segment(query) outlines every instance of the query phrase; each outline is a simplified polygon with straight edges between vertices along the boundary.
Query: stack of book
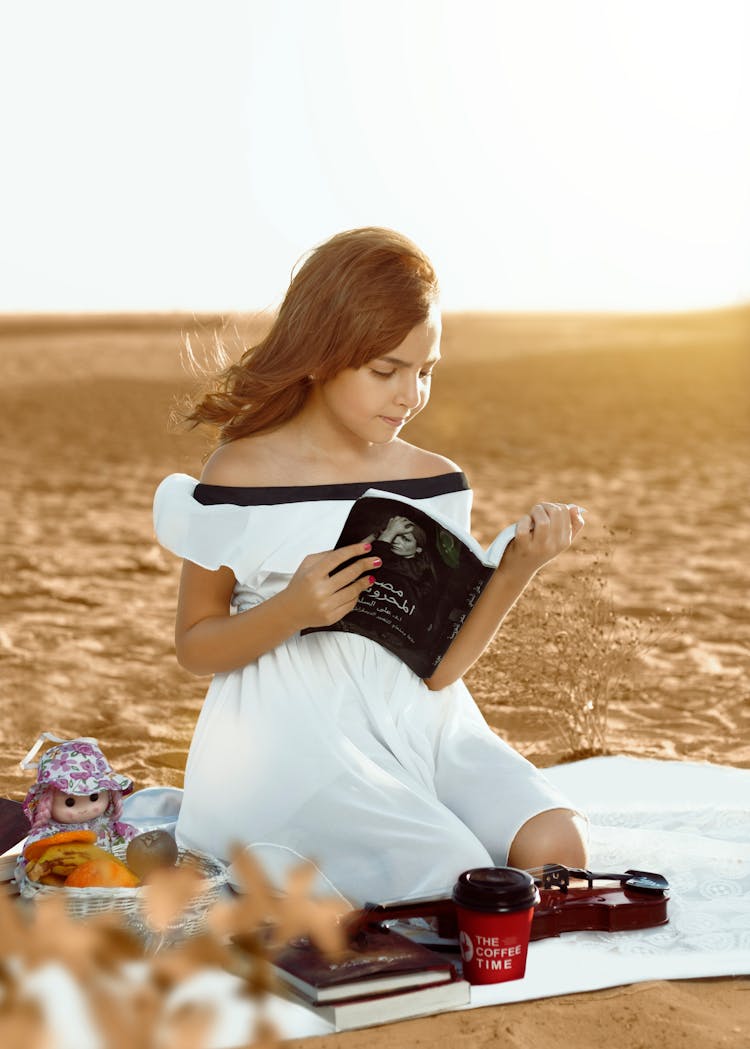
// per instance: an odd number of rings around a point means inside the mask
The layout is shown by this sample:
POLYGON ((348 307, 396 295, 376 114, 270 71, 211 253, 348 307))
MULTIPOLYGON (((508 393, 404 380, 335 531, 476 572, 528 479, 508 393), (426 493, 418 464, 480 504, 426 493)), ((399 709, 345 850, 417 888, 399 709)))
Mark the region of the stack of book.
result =
POLYGON ((15 801, 5 798, 0 798, 0 892, 13 895, 18 895, 18 887, 13 879, 17 861, 21 851, 21 845, 29 830, 29 825, 20 802, 15 801))
POLYGON ((337 1031, 366 1027, 412 1017, 434 1014, 468 1005, 470 1001, 470 984, 459 977, 455 963, 445 955, 430 949, 391 929, 380 927, 361 930, 352 940, 346 953, 339 961, 326 957, 305 938, 290 942, 274 959, 275 972, 292 999, 307 1006, 334 1026, 337 1031))

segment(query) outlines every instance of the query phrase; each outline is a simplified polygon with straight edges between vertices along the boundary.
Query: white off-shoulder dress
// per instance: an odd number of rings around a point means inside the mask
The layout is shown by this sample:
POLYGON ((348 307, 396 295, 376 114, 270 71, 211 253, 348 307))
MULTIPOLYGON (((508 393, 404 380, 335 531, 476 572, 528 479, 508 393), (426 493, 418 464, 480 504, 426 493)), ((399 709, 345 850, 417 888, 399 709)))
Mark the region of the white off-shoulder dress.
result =
MULTIPOLYGON (((550 808, 572 807, 545 776, 493 733, 462 681, 433 692, 399 659, 377 643, 355 634, 327 631, 293 637, 239 669, 213 677, 189 752, 176 837, 182 845, 227 858, 234 843, 256 846, 273 880, 281 878, 287 856, 312 858, 330 884, 354 904, 448 892, 461 870, 505 863, 514 834, 531 817, 550 808)), ((306 554, 332 549, 354 500, 370 487, 425 502, 469 531, 472 492, 463 473, 453 472, 425 479, 287 487, 234 487, 206 485, 185 474, 172 474, 159 485, 154 502, 154 526, 161 545, 211 571, 227 565, 234 573, 233 612, 243 612, 284 589, 306 554)))

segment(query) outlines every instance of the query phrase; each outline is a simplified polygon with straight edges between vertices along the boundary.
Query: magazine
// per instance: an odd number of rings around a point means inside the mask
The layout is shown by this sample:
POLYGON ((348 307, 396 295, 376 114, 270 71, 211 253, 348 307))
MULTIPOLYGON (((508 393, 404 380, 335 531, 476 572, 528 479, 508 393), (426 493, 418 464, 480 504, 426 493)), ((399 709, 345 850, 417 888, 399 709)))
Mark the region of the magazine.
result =
MULTIPOLYGON (((352 506, 335 548, 369 540, 372 544, 372 554, 381 558, 382 566, 372 571, 376 581, 361 594, 353 610, 331 626, 305 628, 302 633, 330 630, 358 633, 383 645, 406 663, 419 677, 430 678, 500 562, 507 547, 515 536, 516 524, 506 527, 486 549, 448 518, 431 508, 429 514, 418 501, 369 488, 352 506)), ((354 558, 337 567, 337 572, 353 562, 354 558)))

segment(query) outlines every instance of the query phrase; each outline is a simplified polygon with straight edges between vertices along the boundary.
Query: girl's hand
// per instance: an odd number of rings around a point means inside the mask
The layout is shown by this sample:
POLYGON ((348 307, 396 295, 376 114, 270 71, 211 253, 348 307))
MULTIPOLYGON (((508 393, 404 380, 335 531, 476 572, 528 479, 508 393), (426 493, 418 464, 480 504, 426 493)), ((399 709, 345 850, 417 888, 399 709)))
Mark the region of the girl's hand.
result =
POLYGON ((379 558, 366 556, 370 548, 369 541, 337 549, 308 555, 300 564, 284 593, 290 603, 292 620, 298 628, 329 626, 336 622, 353 609, 361 593, 369 587, 374 579, 370 574, 358 579, 368 568, 377 569, 382 563, 379 558), (334 572, 339 566, 354 557, 358 558, 355 562, 339 572, 334 572))
POLYGON ((569 547, 584 525, 583 511, 579 506, 545 502, 536 504, 529 513, 521 518, 517 525, 515 538, 508 548, 512 563, 516 564, 532 576, 545 564, 569 547))

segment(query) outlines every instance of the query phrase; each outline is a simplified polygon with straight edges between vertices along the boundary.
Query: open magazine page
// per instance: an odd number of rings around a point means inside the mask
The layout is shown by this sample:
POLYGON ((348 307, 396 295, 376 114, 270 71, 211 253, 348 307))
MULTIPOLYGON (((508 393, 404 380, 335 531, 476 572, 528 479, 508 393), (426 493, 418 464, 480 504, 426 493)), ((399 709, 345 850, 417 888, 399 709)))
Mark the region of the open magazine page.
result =
MULTIPOLYGON (((430 508, 429 515, 417 501, 405 496, 383 491, 376 488, 369 488, 359 497, 362 501, 371 498, 379 498, 391 502, 399 502, 437 522, 444 530, 468 548, 478 560, 488 567, 497 567, 508 544, 515 537, 516 523, 511 524, 500 533, 487 549, 484 549, 474 536, 459 527, 454 520, 444 515, 434 507, 430 508)), ((407 516, 409 511, 403 511, 407 516)))
POLYGON ((372 542, 372 554, 381 558, 383 565, 375 571, 376 581, 360 597, 354 610, 333 626, 319 629, 348 631, 366 636, 384 645, 423 678, 431 675, 495 569, 486 566, 466 544, 436 519, 411 503, 389 497, 365 496, 354 504, 337 543, 337 548, 368 539, 372 542))

